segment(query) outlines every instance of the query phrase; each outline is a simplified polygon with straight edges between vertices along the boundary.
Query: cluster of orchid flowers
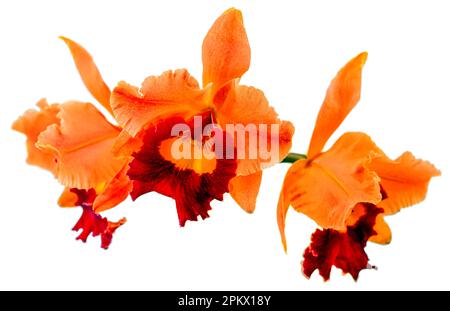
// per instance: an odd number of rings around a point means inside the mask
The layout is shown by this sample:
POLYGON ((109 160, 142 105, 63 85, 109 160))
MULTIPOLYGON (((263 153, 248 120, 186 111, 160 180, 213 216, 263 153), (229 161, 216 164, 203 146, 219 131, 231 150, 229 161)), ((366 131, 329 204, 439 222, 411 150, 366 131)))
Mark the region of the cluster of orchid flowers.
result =
MULTIPOLYGON (((104 211, 115 207, 130 195, 133 200, 146 193, 154 191, 174 199, 180 225, 184 226, 187 220, 196 221, 198 217, 207 218, 211 200, 223 200, 223 195, 228 192, 241 208, 250 213, 254 211, 264 168, 282 162, 293 163, 286 175, 278 201, 277 216, 283 246, 286 250, 285 221, 289 207, 310 217, 321 228, 312 234, 311 243, 304 253, 301 270, 308 278, 316 269, 325 280, 329 279, 332 266, 342 269, 356 280, 360 271, 371 267, 364 249, 368 241, 387 245, 391 239, 391 230, 383 218, 424 200, 430 178, 441 174, 431 163, 417 159, 408 151, 393 161, 386 156, 365 133, 351 132, 343 134, 328 151, 323 151, 326 142, 360 99, 361 75, 368 53, 363 53, 350 60, 332 80, 317 118, 307 154, 289 153, 295 128, 290 122, 280 120, 260 89, 239 84, 240 77, 248 70, 250 63, 250 49, 240 10, 229 9, 217 19, 205 37, 202 48, 203 72, 203 87, 184 69, 165 72, 161 75, 147 77, 139 88, 121 81, 112 91, 104 82, 91 56, 82 46, 67 38, 62 37, 69 48, 84 84, 99 104, 109 112, 117 123, 113 124, 91 103, 71 101, 60 104, 48 104, 44 98, 37 103, 39 110, 27 110, 13 125, 13 129, 27 135, 28 163, 49 170, 65 188, 57 203, 63 207, 82 207, 82 215, 73 230, 82 230, 77 238, 85 242, 89 235, 101 237, 101 246, 107 250, 116 230, 126 222, 125 218, 113 223, 99 214, 104 211), (268 160, 256 152, 256 157, 223 157, 214 146, 216 137, 227 138, 226 151, 235 155, 238 141, 235 133, 226 132, 229 124, 245 126, 251 124, 277 125, 276 129, 266 127, 254 128, 254 134, 277 144, 277 155, 268 160), (200 117, 203 126, 213 126, 215 135, 200 138, 190 134, 183 139, 192 150, 209 145, 209 157, 181 158, 173 156, 173 147, 178 138, 173 136, 173 126, 181 124, 194 131, 196 124, 193 120, 200 117)), ((246 153, 260 147, 241 140, 246 153)))

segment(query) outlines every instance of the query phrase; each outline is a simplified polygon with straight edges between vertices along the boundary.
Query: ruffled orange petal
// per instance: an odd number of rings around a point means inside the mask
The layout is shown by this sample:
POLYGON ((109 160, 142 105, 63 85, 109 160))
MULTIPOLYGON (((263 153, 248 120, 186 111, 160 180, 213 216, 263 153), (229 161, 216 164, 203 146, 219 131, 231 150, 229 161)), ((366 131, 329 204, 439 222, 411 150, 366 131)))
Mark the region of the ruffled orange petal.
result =
POLYGON ((284 230, 286 213, 290 205, 297 211, 305 214, 315 221, 318 225, 325 229, 345 230, 347 219, 356 205, 361 202, 376 204, 381 200, 381 196, 378 176, 372 171, 366 168, 377 148, 368 136, 362 133, 346 133, 333 145, 331 149, 315 158, 307 160, 300 160, 294 163, 287 172, 283 185, 278 204, 278 222, 284 246, 285 242, 284 230))
POLYGON ((106 185, 96 198, 93 204, 93 209, 95 213, 99 213, 112 208, 124 201, 132 190, 132 183, 127 175, 128 168, 128 161, 117 175, 108 183, 106 185))
POLYGON ((222 14, 215 22, 207 34, 203 42, 202 50, 203 70, 203 85, 205 86, 210 83, 214 83, 214 91, 218 89, 224 84, 233 79, 241 77, 249 68, 251 55, 248 39, 244 28, 242 15, 240 11, 232 8, 222 14))
POLYGON ((47 151, 38 149, 35 145, 37 141, 39 134, 43 131, 47 129, 47 127, 53 124, 59 124, 59 120, 57 117, 59 110, 59 105, 55 104, 49 105, 45 99, 41 99, 36 105, 41 109, 38 111, 31 109, 27 111, 13 123, 12 127, 13 129, 26 135, 27 139, 27 148, 28 154, 27 161, 29 164, 38 166, 54 173, 55 167, 54 156, 47 151))
POLYGON ((229 193, 240 207, 245 211, 252 214, 255 209, 256 205, 256 201, 260 186, 262 178, 262 171, 258 172, 250 175, 244 176, 237 176, 231 179, 229 185, 229 193))
POLYGON ((143 141, 142 141, 145 131, 140 131, 136 137, 132 137, 126 130, 122 130, 118 137, 114 146, 113 147, 113 154, 118 157, 129 157, 135 152, 139 151, 143 144, 143 141))
POLYGON ((95 99, 112 114, 112 110, 110 104, 110 100, 111 92, 109 88, 104 81, 92 57, 82 46, 68 38, 64 37, 60 37, 67 45, 69 48, 78 71, 86 87, 95 99))
POLYGON ((217 122, 231 135, 233 135, 238 153, 238 164, 237 175, 247 175, 252 174, 277 163, 284 159, 290 150, 292 137, 294 133, 294 126, 290 122, 280 120, 276 112, 269 104, 264 94, 261 90, 251 87, 239 85, 237 80, 233 80, 227 87, 227 92, 225 97, 219 99, 216 95, 216 114, 217 122), (243 137, 240 141, 238 133, 243 133, 243 137), (278 143, 278 153, 275 147, 278 143), (252 143, 252 135, 255 139, 252 143), (244 144, 239 142, 244 140, 244 144), (244 130, 237 131, 240 128, 244 130), (263 142, 264 146, 259 143, 263 142))
POLYGON ((386 193, 387 198, 377 205, 384 209, 384 214, 388 215, 396 213, 402 208, 410 206, 418 203, 425 199, 429 182, 432 177, 440 175, 440 171, 429 162, 417 159, 409 152, 406 152, 395 160, 391 160, 384 155, 373 160, 369 167, 376 172, 381 179, 381 184, 383 189, 386 193))
MULTIPOLYGON (((98 213, 110 209, 116 206, 126 199, 129 194, 132 190, 132 184, 127 175, 126 174, 128 170, 128 161, 114 178, 106 184, 98 186, 96 190, 92 189, 95 193, 92 204, 93 212, 98 213)), ((62 207, 75 207, 80 205, 80 198, 74 190, 75 189, 66 187, 58 200, 58 205, 62 207)))
POLYGON ((208 105, 204 90, 200 90, 198 83, 186 70, 166 71, 160 76, 149 76, 143 83, 140 89, 121 81, 113 91, 111 98, 111 103, 116 119, 123 128, 134 137, 146 126, 166 117, 173 116, 181 116, 187 119, 207 109, 208 105))
POLYGON ((339 126, 346 117, 355 106, 360 99, 361 79, 362 69, 366 61, 367 53, 362 53, 354 58, 341 69, 331 83, 329 87, 324 101, 318 115, 308 151, 308 157, 313 157, 321 152, 329 138, 339 126))
POLYGON ((94 188, 112 179, 123 166, 127 159, 118 159, 113 156, 112 149, 116 139, 120 132, 118 128, 109 123, 101 113, 92 105, 88 103, 72 102, 68 102, 60 106, 60 111, 57 116, 61 120, 59 124, 54 124, 50 126, 43 132, 39 136, 37 144, 38 148, 53 153, 57 162, 56 165, 56 178, 64 185, 71 188, 85 189, 94 188))

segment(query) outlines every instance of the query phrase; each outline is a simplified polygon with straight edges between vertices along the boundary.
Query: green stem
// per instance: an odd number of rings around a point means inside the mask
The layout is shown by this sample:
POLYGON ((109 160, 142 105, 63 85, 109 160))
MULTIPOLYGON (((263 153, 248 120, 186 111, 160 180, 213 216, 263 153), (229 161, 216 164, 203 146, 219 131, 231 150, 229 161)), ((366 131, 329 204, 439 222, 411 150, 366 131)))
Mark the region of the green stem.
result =
POLYGON ((283 163, 293 163, 297 161, 297 160, 306 159, 307 159, 307 156, 304 154, 294 153, 290 153, 280 162, 283 163))

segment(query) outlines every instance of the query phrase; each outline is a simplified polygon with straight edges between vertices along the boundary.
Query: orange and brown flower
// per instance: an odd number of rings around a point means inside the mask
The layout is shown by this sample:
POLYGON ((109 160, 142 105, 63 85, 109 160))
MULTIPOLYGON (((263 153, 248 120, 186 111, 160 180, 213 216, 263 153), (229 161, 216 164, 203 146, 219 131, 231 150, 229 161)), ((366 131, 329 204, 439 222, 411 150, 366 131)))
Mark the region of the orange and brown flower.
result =
POLYGON ((364 250, 367 240, 385 244, 391 240, 391 232, 383 217, 398 212, 401 208, 416 204, 424 199, 430 179, 441 174, 433 165, 428 162, 416 159, 411 153, 407 152, 395 160, 389 159, 366 134, 356 132, 343 134, 331 148, 326 151, 321 151, 328 140, 359 100, 361 84, 361 73, 368 54, 362 53, 353 59, 342 68, 330 85, 318 116, 306 159, 297 160, 287 172, 280 195, 277 212, 278 222, 283 244, 286 250, 285 223, 287 211, 290 206, 314 220, 322 229, 313 234, 311 246, 304 253, 303 272, 309 277, 316 268, 324 278, 328 280, 330 270, 333 265, 349 273, 356 279, 360 270, 370 266, 364 250))
MULTIPOLYGON (((119 125, 111 124, 93 104, 73 101, 49 106, 44 99, 38 103, 40 111, 30 110, 15 122, 12 128, 27 135, 28 162, 51 171, 65 189, 59 200, 62 207, 82 206, 83 214, 75 229, 84 228, 81 239, 85 240, 90 233, 103 236, 103 231, 111 236, 117 226, 113 226, 98 214, 119 204, 129 195, 134 199, 147 192, 156 191, 175 199, 181 226, 188 220, 196 220, 198 216, 206 219, 212 199, 222 200, 224 193, 229 192, 246 212, 254 211, 263 168, 274 164, 284 157, 290 149, 293 126, 289 122, 281 121, 260 90, 238 84, 240 77, 247 71, 250 64, 250 50, 240 11, 231 8, 217 19, 203 41, 203 89, 186 70, 167 71, 160 76, 152 76, 146 79, 140 89, 122 82, 111 92, 101 75, 91 56, 82 46, 67 38, 61 37, 70 49, 76 66, 85 85, 92 95, 117 121, 119 125), (279 153, 274 160, 261 157, 236 159, 235 132, 230 133, 225 126, 229 125, 265 124, 269 126, 253 130, 256 137, 267 136, 269 151, 274 140, 279 144, 279 153), (213 125, 216 137, 190 137, 189 144, 192 149, 209 149, 209 159, 175 159, 171 152, 178 137, 173 137, 171 129, 176 124, 183 124, 195 132, 193 121, 199 115, 204 123, 200 130, 213 125), (226 154, 233 153, 233 158, 221 156, 215 142, 218 137, 232 144, 224 146, 226 154), (278 128, 271 128, 274 123, 278 128)), ((247 138, 244 150, 248 153, 253 151, 247 138)))
MULTIPOLYGON (((223 192, 229 192, 243 209, 249 212, 254 211, 263 168, 274 164, 286 156, 290 148, 294 128, 290 122, 281 121, 260 90, 239 84, 240 77, 248 70, 250 63, 250 49, 243 23, 241 12, 235 9, 230 9, 217 19, 205 37, 202 48, 203 72, 203 89, 198 83, 185 69, 164 72, 161 76, 149 76, 139 88, 121 81, 113 91, 111 97, 111 105, 116 118, 123 129, 121 147, 126 153, 136 145, 140 145, 140 151, 134 154, 135 159, 131 162, 129 176, 133 181, 134 188, 132 196, 136 197, 150 191, 156 191, 175 198, 181 225, 188 219, 193 220, 200 216, 205 217, 209 208, 209 201, 214 198, 220 198, 223 192), (232 159, 217 159, 199 170, 191 169, 199 164, 197 160, 185 160, 182 166, 167 155, 173 141, 165 131, 169 121, 179 117, 181 122, 187 122, 196 116, 209 115, 209 122, 227 131, 226 125, 275 124, 279 126, 278 130, 267 129, 263 134, 259 129, 255 129, 253 134, 258 137, 266 135, 269 144, 276 139, 279 144, 279 153, 275 159, 253 158, 245 157, 238 159, 235 173, 228 170, 221 176, 221 165, 228 161, 227 167, 232 168, 232 159), (196 176, 183 180, 183 187, 176 191, 159 185, 167 183, 162 176, 174 176, 176 175, 196 176), (193 197, 181 196, 175 192, 197 193, 199 179, 208 179, 214 190, 209 186, 204 186, 202 195, 197 194, 193 197), (164 166, 171 173, 158 171, 150 158, 164 158, 164 166), (142 180, 159 180, 148 187, 142 187, 142 180), (162 144, 164 148, 157 147, 150 144, 162 144), (139 160, 145 155, 146 161, 139 160)), ((244 149, 250 153, 252 146, 246 145, 244 149)), ((234 138, 236 133, 227 132, 234 138)))
MULTIPOLYGON (((81 207, 82 215, 72 230, 81 231, 77 238, 85 242, 90 235, 100 237, 102 248, 108 249, 115 231, 126 222, 125 218, 113 223, 99 214, 116 206, 130 195, 133 200, 146 193, 155 191, 175 200, 180 226, 184 226, 187 221, 207 218, 213 200, 222 200, 227 191, 246 212, 254 211, 264 168, 276 164, 288 155, 294 130, 291 122, 280 120, 261 90, 240 84, 240 79, 250 67, 250 49, 240 10, 230 9, 223 13, 214 23, 204 39, 202 48, 203 82, 201 87, 185 68, 146 78, 139 88, 121 81, 111 92, 90 55, 82 46, 67 38, 61 37, 68 46, 83 82, 96 101, 111 114, 117 124, 112 124, 92 103, 73 101, 49 105, 44 98, 37 103, 39 110, 27 110, 13 125, 13 129, 27 136, 28 163, 50 171, 65 188, 58 202, 61 207, 81 207), (275 156, 266 154, 273 149, 277 150, 275 156)), ((294 162, 286 174, 278 202, 277 217, 283 245, 286 250, 285 223, 289 206, 309 217, 320 227, 313 233, 309 247, 305 250, 302 271, 309 278, 315 270, 327 281, 334 266, 349 274, 356 280, 361 270, 372 267, 364 248, 368 241, 385 244, 391 241, 391 230, 383 218, 424 200, 430 179, 441 174, 431 163, 417 159, 408 151, 393 161, 366 134, 359 132, 344 133, 328 150, 323 151, 327 141, 359 101, 362 69, 368 54, 362 53, 346 64, 330 84, 318 116, 306 156, 289 155, 286 162, 294 162)))
MULTIPOLYGON (((95 106, 89 103, 73 101, 50 105, 43 99, 37 103, 39 110, 27 110, 13 125, 13 129, 27 135, 28 163, 41 167, 49 171, 66 187, 58 202, 61 207, 82 207, 83 213, 75 228, 84 230, 80 237, 84 242, 89 234, 102 235, 102 247, 107 248, 111 241, 113 232, 126 221, 124 219, 117 223, 112 223, 101 217, 98 213, 116 206, 128 196, 132 186, 126 174, 130 158, 115 156, 113 149, 121 131, 118 126, 111 124, 95 106)), ((68 39, 64 38, 70 49, 84 82, 91 92, 107 110, 112 111, 109 107, 109 89, 103 81, 90 55, 78 44, 68 39)))

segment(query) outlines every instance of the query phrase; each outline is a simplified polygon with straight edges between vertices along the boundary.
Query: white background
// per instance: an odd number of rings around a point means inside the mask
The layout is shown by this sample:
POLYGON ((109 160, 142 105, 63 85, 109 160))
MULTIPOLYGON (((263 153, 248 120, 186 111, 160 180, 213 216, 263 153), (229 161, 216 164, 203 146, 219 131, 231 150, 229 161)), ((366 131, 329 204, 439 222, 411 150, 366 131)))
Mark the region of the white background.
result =
POLYGON ((409 289, 450 289, 449 278, 450 247, 448 225, 449 166, 450 8, 447 1, 289 1, 5 1, 0 2, 1 175, 0 230, 0 289, 143 289, 164 290, 227 289, 231 290, 260 289, 318 290, 409 289), (282 118, 291 120, 297 126, 292 151, 306 152, 315 119, 329 82, 340 67, 359 52, 368 51, 369 56, 363 75, 362 100, 329 142, 333 143, 344 131, 365 131, 390 157, 396 157, 406 150, 432 162, 443 171, 443 176, 432 180, 426 201, 387 219, 393 231, 393 241, 389 246, 368 245, 367 250, 371 263, 379 267, 378 271, 362 271, 358 283, 334 269, 331 280, 325 284, 316 272, 309 281, 300 273, 300 258, 316 225, 304 216, 291 211, 287 220, 288 256, 283 253, 276 223, 276 204, 287 165, 281 164, 265 171, 256 212, 252 216, 245 213, 226 195, 224 202, 214 202, 211 218, 179 228, 174 201, 157 194, 146 195, 133 204, 129 201, 105 214, 113 220, 125 215, 129 221, 116 232, 111 248, 106 251, 99 248, 100 240, 90 238, 86 244, 75 240, 76 234, 70 230, 80 216, 80 209, 59 209, 56 202, 62 188, 49 173, 25 164, 25 138, 9 129, 13 121, 43 96, 53 103, 73 99, 93 101, 77 74, 66 46, 57 37, 62 34, 83 44, 94 57, 107 83, 112 87, 121 79, 137 85, 148 75, 159 74, 165 70, 186 67, 196 78, 201 79, 201 45, 205 34, 214 21, 223 11, 233 6, 242 10, 252 50, 252 66, 241 82, 261 88, 282 118))

